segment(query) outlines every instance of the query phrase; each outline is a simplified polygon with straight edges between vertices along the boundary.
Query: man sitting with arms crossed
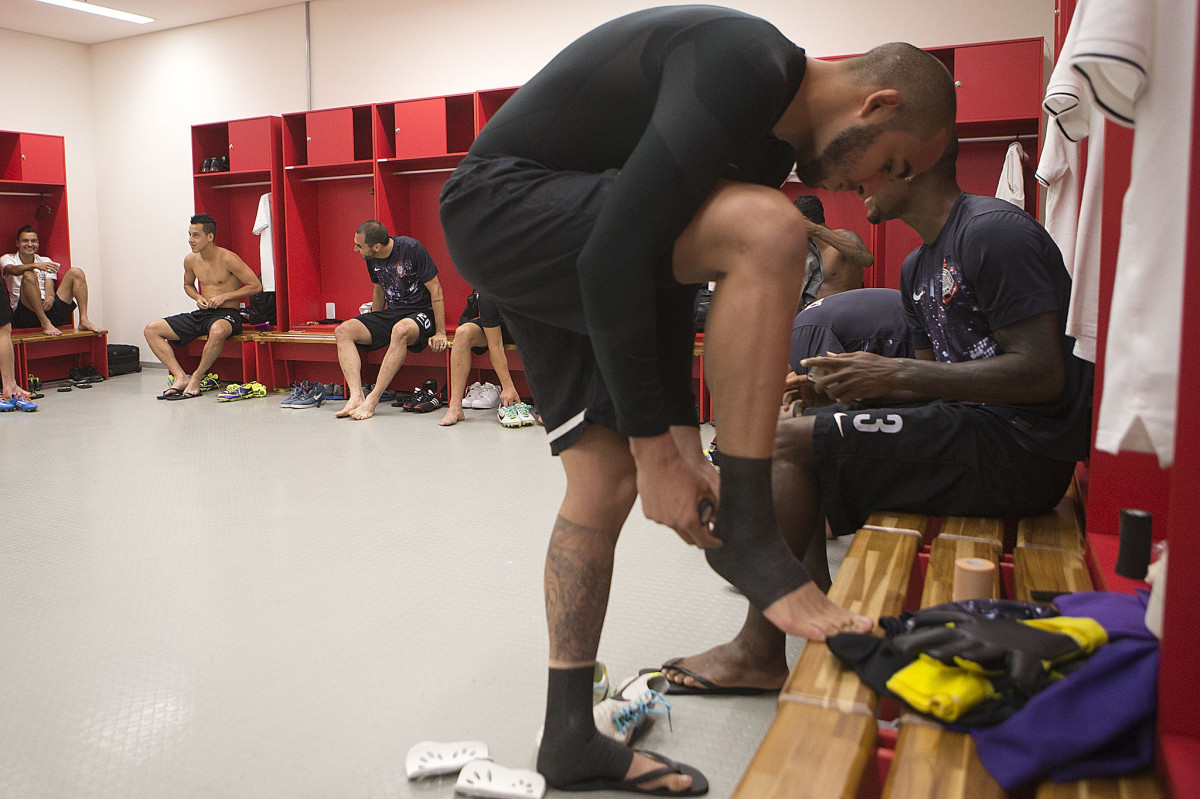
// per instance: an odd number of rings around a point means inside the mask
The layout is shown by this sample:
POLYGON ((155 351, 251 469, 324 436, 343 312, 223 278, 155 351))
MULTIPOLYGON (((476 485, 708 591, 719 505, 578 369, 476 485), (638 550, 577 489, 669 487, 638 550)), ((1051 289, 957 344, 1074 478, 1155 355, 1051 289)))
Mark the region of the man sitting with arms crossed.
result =
POLYGON ((13 325, 18 328, 40 327, 44 334, 52 336, 62 335, 57 326, 70 324, 77 304, 79 309, 79 330, 103 331, 88 318, 88 288, 84 271, 76 267, 68 269, 58 282, 60 264, 38 254, 40 244, 37 232, 32 226, 26 225, 17 234, 17 253, 0 256, 0 266, 7 282, 13 325))
POLYGON ((193 251, 184 258, 184 291, 197 304, 197 310, 154 321, 145 327, 144 336, 151 350, 169 370, 175 382, 158 397, 169 400, 185 400, 200 396, 202 379, 220 355, 226 338, 241 333, 242 322, 238 307, 240 299, 259 293, 262 289, 259 279, 238 255, 215 244, 216 222, 210 214, 202 213, 191 217, 188 233, 189 248, 193 251), (191 376, 186 373, 175 355, 172 345, 183 346, 203 335, 208 336, 199 364, 191 376))
MULTIPOLYGON (((1047 512, 1066 491, 1077 461, 1089 452, 1092 366, 1073 355, 1074 340, 1064 333, 1071 284, 1056 243, 1035 219, 1006 201, 962 193, 956 180, 956 140, 932 169, 910 181, 890 181, 865 201, 871 223, 899 218, 916 231, 925 243, 905 258, 900 283, 916 358, 889 358, 867 352, 849 352, 804 359, 815 388, 840 403, 793 416, 790 407, 781 414, 775 440, 773 479, 776 514, 785 539, 797 554, 819 530, 822 507, 835 534, 853 533, 874 510, 897 510, 930 515, 1023 516, 1047 512)), ((731 642, 674 662, 663 670, 686 693, 722 693, 778 690, 788 676, 783 635, 752 606, 742 629, 731 642)))
POLYGON ((339 362, 350 394, 346 403, 336 416, 364 420, 372 417, 381 397, 403 364, 408 352, 421 352, 427 344, 435 352, 442 352, 447 346, 443 297, 436 266, 424 246, 414 238, 406 236, 391 237, 383 224, 374 219, 361 224, 354 235, 354 248, 365 261, 371 281, 374 285, 371 311, 341 324, 335 330, 339 362), (372 391, 364 396, 361 380, 361 351, 369 351, 387 348, 372 391))

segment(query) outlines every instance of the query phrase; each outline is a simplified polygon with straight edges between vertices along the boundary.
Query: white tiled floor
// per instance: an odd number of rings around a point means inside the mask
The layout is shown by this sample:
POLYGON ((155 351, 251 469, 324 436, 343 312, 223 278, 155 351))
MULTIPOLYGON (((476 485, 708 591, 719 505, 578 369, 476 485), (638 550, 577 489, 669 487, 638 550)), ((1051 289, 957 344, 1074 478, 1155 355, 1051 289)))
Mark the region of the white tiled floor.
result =
MULTIPOLYGON (((6 459, 6 516, 0 532, 0 797, 55 799, 197 797, 450 797, 453 778, 410 784, 404 777, 404 754, 417 740, 483 739, 500 764, 531 768, 544 702, 546 649, 541 592, 542 557, 564 482, 540 429, 503 430, 489 411, 468 411, 468 421, 446 430, 435 425, 441 414, 413 415, 388 406, 367 423, 333 419, 336 406, 304 411, 280 409, 281 394, 236 403, 155 401, 166 372, 149 369, 70 393, 47 392, 39 413, 0 415, 0 448, 6 459)), ((675 534, 644 522, 636 508, 621 542, 601 657, 616 678, 726 639, 739 626, 745 605, 675 534)), ((673 733, 659 723, 642 743, 705 770, 716 798, 730 794, 774 714, 775 698, 672 698, 673 733)))

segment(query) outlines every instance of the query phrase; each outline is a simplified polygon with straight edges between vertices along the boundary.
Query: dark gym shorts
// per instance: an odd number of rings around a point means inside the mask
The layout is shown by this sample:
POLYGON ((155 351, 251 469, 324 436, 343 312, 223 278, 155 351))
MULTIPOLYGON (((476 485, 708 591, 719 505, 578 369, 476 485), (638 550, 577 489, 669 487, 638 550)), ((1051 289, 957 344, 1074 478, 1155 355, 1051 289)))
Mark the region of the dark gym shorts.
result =
MULTIPOLYGON (((483 158, 468 156, 442 188, 440 215, 452 258, 462 277, 501 309, 505 325, 514 339, 554 454, 558 454, 579 440, 589 423, 616 429, 616 412, 596 363, 585 321, 576 261, 593 228, 618 173, 616 169, 598 173, 556 171, 524 158, 483 158)), ((696 413, 691 388, 693 340, 690 336, 659 343, 658 362, 668 422, 673 425, 696 425, 696 413)), ((681 286, 671 276, 670 252, 665 253, 656 284, 660 327, 667 330, 680 329, 676 315, 685 314, 685 329, 692 330, 695 286, 681 286)))
POLYGON ((942 516, 1025 516, 1049 512, 1065 493, 1076 463, 1053 460, 1026 450, 1017 442, 1007 421, 975 403, 937 401, 926 404, 879 409, 837 405, 806 411, 805 416, 814 416, 814 445, 823 506, 832 531, 836 536, 855 532, 873 511, 890 510, 942 516))
POLYGON ((410 318, 415 322, 419 330, 419 339, 407 349, 413 353, 424 351, 429 338, 435 333, 432 309, 426 310, 396 309, 386 309, 379 311, 370 312, 354 317, 366 327, 371 336, 371 342, 367 345, 358 344, 359 349, 369 352, 389 346, 394 325, 403 319, 410 318))
MULTIPOLYGON (((57 327, 73 323, 73 312, 77 305, 75 301, 69 303, 65 302, 55 294, 53 306, 45 313, 51 324, 57 327)), ((40 322, 33 311, 18 302, 16 308, 12 310, 12 321, 15 328, 40 328, 40 322)))
POLYGON ((11 324, 12 318, 12 308, 5 297, 1 303, 0 301, 0 327, 11 324))
POLYGON ((203 335, 208 335, 210 329, 213 324, 220 320, 228 321, 232 327, 231 335, 239 335, 242 330, 242 319, 238 309, 239 308, 218 308, 200 309, 187 313, 166 317, 165 320, 178 337, 179 341, 170 341, 177 346, 183 346, 203 335))

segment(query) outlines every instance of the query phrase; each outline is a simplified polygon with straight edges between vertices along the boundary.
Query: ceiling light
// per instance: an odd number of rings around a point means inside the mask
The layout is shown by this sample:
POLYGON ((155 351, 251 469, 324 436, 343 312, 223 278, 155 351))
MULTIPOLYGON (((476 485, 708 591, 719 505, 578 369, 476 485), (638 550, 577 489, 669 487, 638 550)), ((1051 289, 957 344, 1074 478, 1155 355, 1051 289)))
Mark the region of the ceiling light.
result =
POLYGON ((90 13, 137 24, 144 24, 156 21, 149 17, 113 9, 78 0, 36 0, 39 2, 79 11, 90 13))

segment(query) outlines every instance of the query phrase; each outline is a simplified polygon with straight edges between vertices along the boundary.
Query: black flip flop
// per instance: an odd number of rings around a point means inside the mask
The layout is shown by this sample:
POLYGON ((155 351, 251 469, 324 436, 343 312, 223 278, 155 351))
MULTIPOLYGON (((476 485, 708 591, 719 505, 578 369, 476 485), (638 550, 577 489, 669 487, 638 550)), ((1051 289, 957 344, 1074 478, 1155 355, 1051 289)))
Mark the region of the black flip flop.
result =
POLYGON ((169 401, 188 400, 201 397, 203 395, 199 392, 193 393, 189 393, 185 391, 182 391, 174 395, 165 397, 165 399, 169 401))
POLYGON ((30 400, 35 400, 44 398, 45 394, 38 392, 33 392, 29 397, 30 400))
POLYGON ((183 393, 183 388, 172 385, 163 391, 163 393, 157 396, 156 399, 161 400, 168 400, 182 393, 183 393))
POLYGON ((91 383, 85 382, 74 382, 74 387, 81 389, 88 389, 92 388, 91 383))
POLYGON ((669 669, 679 672, 699 683, 699 686, 691 686, 675 683, 668 678, 668 687, 665 693, 675 695, 696 695, 755 696, 770 693, 777 693, 778 689, 774 690, 756 687, 738 686, 729 687, 718 685, 702 675, 677 664, 684 658, 680 657, 664 662, 660 668, 652 671, 665 671, 669 669))
POLYGON ((661 768, 653 769, 636 778, 628 780, 614 780, 599 778, 554 787, 559 790, 572 792, 605 790, 626 792, 652 796, 673 796, 686 797, 704 795, 709 791, 709 785, 707 779, 699 770, 689 765, 676 762, 660 754, 646 750, 633 750, 663 764, 661 768), (664 786, 653 790, 643 790, 641 785, 672 774, 689 775, 692 779, 692 786, 685 791, 673 791, 664 786))
POLYGON ((64 386, 61 386, 56 389, 57 392, 62 393, 68 392, 72 391, 72 387, 68 385, 64 386))

